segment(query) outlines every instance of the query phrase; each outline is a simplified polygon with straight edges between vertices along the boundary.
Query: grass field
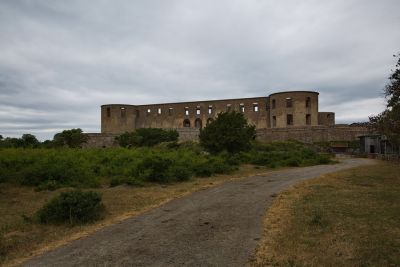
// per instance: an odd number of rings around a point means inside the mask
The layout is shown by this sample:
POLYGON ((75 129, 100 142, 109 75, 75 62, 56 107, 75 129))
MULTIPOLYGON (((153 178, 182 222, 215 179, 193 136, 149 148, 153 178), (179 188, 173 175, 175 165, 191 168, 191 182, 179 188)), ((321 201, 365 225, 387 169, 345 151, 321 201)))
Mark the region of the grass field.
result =
POLYGON ((357 168, 340 172, 304 182, 279 195, 268 212, 265 222, 264 236, 250 265, 255 266, 400 266, 400 165, 381 162, 377 165, 357 168))

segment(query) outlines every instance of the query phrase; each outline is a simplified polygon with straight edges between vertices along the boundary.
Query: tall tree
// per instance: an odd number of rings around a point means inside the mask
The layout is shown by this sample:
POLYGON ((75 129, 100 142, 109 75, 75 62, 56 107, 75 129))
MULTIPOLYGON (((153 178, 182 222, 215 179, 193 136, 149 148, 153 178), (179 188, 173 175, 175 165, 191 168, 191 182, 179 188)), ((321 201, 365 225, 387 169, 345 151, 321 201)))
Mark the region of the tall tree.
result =
POLYGON ((389 83, 385 87, 384 92, 387 102, 386 109, 381 113, 379 115, 370 117, 370 122, 372 127, 377 131, 387 136, 388 138, 393 144, 400 145, 400 52, 397 56, 395 55, 393 56, 398 58, 395 70, 394 69, 389 77, 389 83))
POLYGON ((40 143, 36 137, 34 135, 30 134, 23 134, 21 138, 23 142, 23 147, 37 147, 40 143))
POLYGON ((80 128, 76 128, 78 129, 64 130, 63 132, 55 134, 53 140, 54 145, 60 147, 65 147, 76 148, 80 147, 85 143, 86 143, 88 139, 87 135, 84 134, 80 128))
POLYGON ((202 146, 212 153, 218 153, 225 150, 231 153, 236 153, 250 149, 251 145, 251 141, 255 136, 256 133, 255 126, 249 125, 243 113, 233 111, 231 112, 224 112, 219 114, 215 121, 213 121, 206 126, 200 133, 199 139, 202 146))

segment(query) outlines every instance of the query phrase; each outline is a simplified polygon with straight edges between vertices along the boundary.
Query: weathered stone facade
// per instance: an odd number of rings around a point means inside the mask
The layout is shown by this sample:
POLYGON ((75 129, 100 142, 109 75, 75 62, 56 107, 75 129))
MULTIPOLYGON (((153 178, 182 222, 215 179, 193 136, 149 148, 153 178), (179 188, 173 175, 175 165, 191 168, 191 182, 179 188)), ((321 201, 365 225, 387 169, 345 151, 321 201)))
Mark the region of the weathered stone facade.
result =
POLYGON ((353 141, 358 140, 359 136, 361 136, 368 133, 368 129, 364 127, 356 127, 345 125, 334 125, 330 126, 322 125, 317 126, 307 127, 278 128, 272 129, 261 129, 257 130, 257 139, 264 142, 276 141, 297 140, 306 143, 318 142, 341 141, 353 141))
POLYGON ((114 140, 116 135, 126 132, 131 132, 139 128, 153 128, 176 129, 182 141, 198 139, 199 130, 216 117, 218 113, 233 110, 243 113, 249 123, 255 125, 257 130, 257 139, 264 141, 281 141, 293 139, 305 142, 334 141, 345 140, 357 140, 358 136, 369 133, 365 127, 353 127, 346 125, 335 125, 335 112, 319 112, 318 92, 308 91, 286 91, 272 94, 266 97, 259 97, 235 99, 213 100, 175 103, 169 103, 142 105, 110 104, 101 106, 101 134, 91 136, 87 147, 111 147, 116 145, 114 140))
POLYGON ((255 125, 257 129, 276 128, 285 128, 299 126, 315 126, 323 124, 334 125, 334 113, 325 113, 333 115, 330 119, 324 118, 324 114, 319 115, 318 108, 318 92, 304 91, 290 91, 288 92, 274 93, 267 97, 260 97, 236 99, 212 100, 191 102, 137 105, 110 104, 101 106, 101 125, 102 133, 108 133, 116 134, 134 130, 140 128, 164 128, 168 129, 191 128, 195 128, 200 129, 217 116, 221 112, 232 110, 243 112, 249 123, 255 125))

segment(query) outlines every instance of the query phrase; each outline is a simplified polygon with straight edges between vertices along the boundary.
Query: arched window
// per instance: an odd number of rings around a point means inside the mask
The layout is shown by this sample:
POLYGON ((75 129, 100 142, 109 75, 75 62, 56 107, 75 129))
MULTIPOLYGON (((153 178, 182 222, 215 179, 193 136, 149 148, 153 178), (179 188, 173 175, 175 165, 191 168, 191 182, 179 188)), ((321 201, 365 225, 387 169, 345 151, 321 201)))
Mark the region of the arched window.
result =
POLYGON ((190 120, 189 119, 185 119, 183 122, 183 127, 190 127, 190 120))
POLYGON ((200 129, 202 128, 202 123, 201 119, 197 118, 195 121, 195 128, 200 129))
POLYGON ((274 98, 272 101, 272 109, 275 109, 276 107, 276 101, 274 98))
POLYGON ((122 118, 126 117, 126 111, 125 107, 121 107, 120 109, 121 115, 122 118))
POLYGON ((288 108, 292 108, 293 104, 292 103, 292 98, 288 97, 287 99, 286 97, 286 107, 288 108))

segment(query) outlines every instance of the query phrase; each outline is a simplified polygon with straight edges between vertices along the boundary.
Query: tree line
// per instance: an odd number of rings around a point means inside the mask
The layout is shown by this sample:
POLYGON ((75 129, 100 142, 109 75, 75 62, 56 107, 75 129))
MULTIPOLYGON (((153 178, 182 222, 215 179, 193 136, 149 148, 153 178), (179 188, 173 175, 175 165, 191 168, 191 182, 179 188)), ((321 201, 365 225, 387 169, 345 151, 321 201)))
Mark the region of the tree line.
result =
POLYGON ((37 139, 35 135, 29 134, 23 134, 20 138, 12 137, 8 137, 4 138, 1 134, 0 136, 0 148, 53 148, 62 147, 77 148, 82 146, 82 144, 86 142, 88 137, 83 132, 80 128, 75 129, 65 130, 54 135, 53 140, 46 140, 42 142, 37 139))

